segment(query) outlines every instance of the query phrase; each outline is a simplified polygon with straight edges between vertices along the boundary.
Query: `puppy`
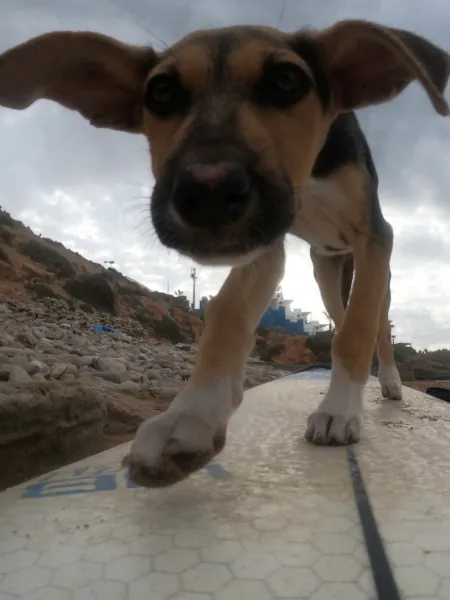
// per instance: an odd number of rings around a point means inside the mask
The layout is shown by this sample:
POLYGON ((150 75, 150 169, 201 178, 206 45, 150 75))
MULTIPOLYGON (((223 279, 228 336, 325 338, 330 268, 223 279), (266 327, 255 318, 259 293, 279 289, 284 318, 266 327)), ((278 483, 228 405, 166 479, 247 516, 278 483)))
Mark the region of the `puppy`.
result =
POLYGON ((401 383, 391 347, 389 319, 390 293, 390 260, 394 235, 379 206, 377 175, 367 143, 353 110, 393 99, 412 82, 419 81, 439 115, 450 114, 443 93, 449 78, 449 54, 416 34, 364 21, 346 20, 323 30, 303 30, 290 35, 267 27, 242 26, 194 32, 160 54, 149 47, 130 46, 100 34, 85 32, 55 32, 37 37, 0 54, 0 106, 23 110, 39 99, 50 99, 80 113, 93 125, 147 136, 155 182, 150 208, 154 227, 162 244, 205 265, 231 265, 231 271, 217 296, 209 303, 198 358, 190 380, 165 413, 142 423, 125 461, 135 482, 150 487, 173 485, 206 464, 224 447, 228 421, 242 401, 244 371, 256 328, 284 273, 284 237, 289 232, 309 242, 315 275, 325 306, 337 327, 332 350, 333 367, 328 391, 307 423, 305 437, 312 443, 325 445, 354 443, 360 439, 363 411, 363 394, 376 344, 380 366, 379 377, 384 397, 401 398, 401 383))

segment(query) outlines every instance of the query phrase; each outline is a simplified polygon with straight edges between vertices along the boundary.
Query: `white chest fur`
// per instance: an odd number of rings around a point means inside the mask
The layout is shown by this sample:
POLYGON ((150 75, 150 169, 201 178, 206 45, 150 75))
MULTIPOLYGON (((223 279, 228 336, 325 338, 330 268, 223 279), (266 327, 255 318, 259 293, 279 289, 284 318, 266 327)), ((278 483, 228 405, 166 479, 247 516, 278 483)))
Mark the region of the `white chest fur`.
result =
POLYGON ((351 240, 351 224, 349 218, 352 214, 351 200, 341 189, 337 183, 318 179, 311 179, 307 185, 303 188, 300 195, 301 204, 290 233, 306 241, 318 254, 331 256, 344 255, 352 252, 351 240))

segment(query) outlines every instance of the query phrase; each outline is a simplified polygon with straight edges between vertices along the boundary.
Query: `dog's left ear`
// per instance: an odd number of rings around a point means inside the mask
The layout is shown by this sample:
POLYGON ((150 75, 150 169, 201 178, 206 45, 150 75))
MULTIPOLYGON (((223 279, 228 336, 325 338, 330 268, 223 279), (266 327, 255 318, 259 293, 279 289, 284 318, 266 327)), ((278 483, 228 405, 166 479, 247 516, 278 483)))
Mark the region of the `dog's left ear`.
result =
POLYGON ((443 95, 450 73, 450 62, 448 53, 424 38, 407 31, 381 26, 371 22, 356 20, 349 20, 339 22, 326 30, 313 35, 331 80, 332 92, 338 109, 344 111, 354 109, 387 101, 396 96, 414 81, 419 81, 426 91, 436 111, 442 115, 450 115, 450 109, 443 95))
POLYGON ((40 99, 49 99, 78 112, 94 126, 108 128, 135 133, 141 132, 143 112, 143 88, 147 75, 157 61, 157 55, 151 48, 131 46, 99 33, 61 31, 40 35, 0 54, 0 106, 22 110, 40 99))

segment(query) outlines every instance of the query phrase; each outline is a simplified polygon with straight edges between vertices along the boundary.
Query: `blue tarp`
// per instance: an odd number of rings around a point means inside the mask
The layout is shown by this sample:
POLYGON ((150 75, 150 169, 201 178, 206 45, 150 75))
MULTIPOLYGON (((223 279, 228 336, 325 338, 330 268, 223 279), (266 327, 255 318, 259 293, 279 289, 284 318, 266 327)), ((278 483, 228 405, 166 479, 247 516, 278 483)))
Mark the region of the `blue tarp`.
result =
POLYGON ((94 325, 90 328, 97 333, 118 333, 118 329, 113 328, 106 325, 100 324, 98 325, 94 325))

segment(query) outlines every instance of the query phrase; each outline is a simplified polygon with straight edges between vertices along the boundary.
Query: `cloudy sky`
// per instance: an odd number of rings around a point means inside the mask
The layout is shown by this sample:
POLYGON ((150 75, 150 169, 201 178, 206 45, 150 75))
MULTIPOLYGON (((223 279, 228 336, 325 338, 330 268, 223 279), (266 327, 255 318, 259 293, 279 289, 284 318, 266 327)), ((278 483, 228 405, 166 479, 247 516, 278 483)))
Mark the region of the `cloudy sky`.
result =
MULTIPOLYGON (((95 261, 114 260, 121 271, 154 289, 191 291, 190 270, 192 263, 161 247, 154 234, 148 216, 148 198, 153 183, 145 141, 136 136, 93 129, 77 114, 48 101, 40 101, 24 112, 0 109, 0 204, 36 231, 60 241, 95 261)), ((450 120, 437 116, 420 86, 414 85, 390 104, 363 110, 359 115, 372 148, 380 175, 382 207, 397 232, 393 260, 393 305, 391 314, 396 327, 397 339, 424 348, 450 347, 450 120)), ((281 15, 280 28, 291 31, 306 25, 321 27, 343 18, 364 18, 417 32, 450 51, 450 8, 446 0, 373 0, 369 3, 364 0, 284 0, 269 0, 95 0, 21 0, 3 3, 0 25, 0 52, 35 35, 57 29, 95 30, 132 43, 151 43, 160 50, 162 40, 168 45, 193 29, 242 23, 276 25, 281 15)), ((283 288, 286 297, 293 298, 295 306, 312 312, 313 317, 323 320, 320 296, 313 278, 306 244, 289 238, 287 267, 283 288)), ((216 293, 227 273, 225 268, 198 268, 198 291, 200 295, 216 293)))

